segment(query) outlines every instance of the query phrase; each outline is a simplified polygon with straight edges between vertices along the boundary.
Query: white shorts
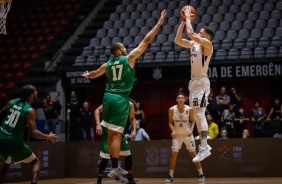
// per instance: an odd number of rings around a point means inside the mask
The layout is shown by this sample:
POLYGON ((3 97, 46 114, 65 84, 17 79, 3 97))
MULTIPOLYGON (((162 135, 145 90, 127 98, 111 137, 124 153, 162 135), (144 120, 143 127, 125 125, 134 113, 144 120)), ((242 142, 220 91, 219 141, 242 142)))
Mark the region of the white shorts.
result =
POLYGON ((176 136, 172 141, 172 152, 177 152, 181 149, 183 141, 186 146, 186 149, 190 151, 188 152, 192 152, 196 151, 195 145, 195 141, 193 135, 189 136, 185 135, 176 135, 176 136))
POLYGON ((190 94, 189 93, 189 98, 190 106, 193 107, 199 108, 202 107, 206 107, 208 104, 208 96, 210 92, 210 82, 208 78, 207 77, 203 77, 201 78, 191 79, 189 83, 189 87, 188 87, 190 94))

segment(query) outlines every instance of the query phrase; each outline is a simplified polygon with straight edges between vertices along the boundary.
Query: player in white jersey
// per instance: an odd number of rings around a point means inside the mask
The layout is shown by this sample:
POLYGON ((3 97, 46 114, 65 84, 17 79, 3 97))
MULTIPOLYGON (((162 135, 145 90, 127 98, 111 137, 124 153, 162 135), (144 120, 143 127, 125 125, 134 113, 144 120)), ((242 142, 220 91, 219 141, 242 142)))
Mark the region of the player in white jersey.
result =
MULTIPOLYGON (((176 99, 177 105, 175 105, 169 108, 169 126, 172 132, 171 135, 173 139, 172 140, 172 152, 170 160, 170 170, 169 177, 164 181, 167 182, 173 182, 173 178, 174 170, 178 153, 183 143, 186 145, 186 148, 189 152, 192 158, 196 157, 195 141, 192 133, 195 125, 192 108, 187 105, 184 104, 185 100, 185 96, 184 93, 179 92, 177 95, 176 99)), ((196 169, 198 170, 199 174, 199 181, 205 181, 205 179, 200 162, 195 162, 196 169)))
POLYGON ((195 118, 198 131, 199 131, 200 137, 201 142, 199 146, 199 151, 197 155, 193 160, 193 162, 197 162, 201 161, 207 157, 211 154, 210 150, 211 148, 207 145, 208 125, 205 116, 205 112, 207 104, 209 92, 210 92, 210 82, 207 77, 207 73, 209 65, 210 60, 213 52, 213 48, 212 44, 210 40, 214 37, 214 31, 210 27, 206 26, 203 27, 198 34, 195 33, 192 26, 190 18, 191 16, 191 11, 188 5, 185 8, 186 21, 182 21, 178 29, 175 40, 175 43, 185 48, 191 48, 190 54, 191 70, 191 79, 189 83, 189 90, 190 94, 189 97, 190 105, 193 109, 194 118, 195 118), (193 40, 182 39, 182 34, 185 24, 188 37, 193 40))

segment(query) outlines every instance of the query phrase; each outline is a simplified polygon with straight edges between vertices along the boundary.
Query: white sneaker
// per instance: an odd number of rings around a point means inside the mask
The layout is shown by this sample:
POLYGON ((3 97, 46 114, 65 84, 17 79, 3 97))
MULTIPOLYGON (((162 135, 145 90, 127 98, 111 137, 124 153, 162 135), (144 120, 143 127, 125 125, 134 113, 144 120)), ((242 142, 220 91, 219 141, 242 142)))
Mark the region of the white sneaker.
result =
POLYGON ((211 155, 211 153, 207 145, 205 148, 202 148, 199 144, 199 151, 195 158, 191 161, 195 162, 199 162, 203 160, 209 156, 211 155))
POLYGON ((212 147, 207 144, 207 147, 210 152, 212 149, 212 147))
POLYGON ((129 183, 127 179, 123 177, 119 171, 119 170, 117 167, 116 169, 112 169, 108 174, 107 176, 112 179, 117 180, 117 181, 122 183, 127 184, 129 183))
POLYGON ((199 177, 199 182, 205 182, 205 177, 202 173, 199 177))
POLYGON ((128 173, 128 171, 124 170, 119 164, 118 170, 119 168, 119 173, 123 175, 127 175, 128 173))
POLYGON ((172 183, 174 178, 169 175, 169 177, 164 181, 167 183, 172 183))

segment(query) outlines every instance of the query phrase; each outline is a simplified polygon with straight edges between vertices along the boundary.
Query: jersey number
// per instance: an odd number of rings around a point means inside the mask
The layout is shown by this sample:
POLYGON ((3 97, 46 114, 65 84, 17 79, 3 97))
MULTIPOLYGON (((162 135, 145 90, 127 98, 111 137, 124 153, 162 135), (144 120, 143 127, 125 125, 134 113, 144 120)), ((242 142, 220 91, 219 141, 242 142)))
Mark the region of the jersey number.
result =
POLYGON ((15 127, 20 115, 20 112, 16 110, 12 109, 10 109, 11 114, 7 116, 8 120, 5 121, 5 125, 6 124, 13 128, 15 127))
POLYGON ((111 67, 111 68, 113 72, 113 79, 111 80, 116 81, 121 79, 122 69, 123 71, 123 65, 115 65, 111 67), (117 74, 117 68, 118 70, 118 77, 117 74))
POLYGON ((196 100, 194 101, 193 102, 193 106, 198 106, 198 101, 196 100))

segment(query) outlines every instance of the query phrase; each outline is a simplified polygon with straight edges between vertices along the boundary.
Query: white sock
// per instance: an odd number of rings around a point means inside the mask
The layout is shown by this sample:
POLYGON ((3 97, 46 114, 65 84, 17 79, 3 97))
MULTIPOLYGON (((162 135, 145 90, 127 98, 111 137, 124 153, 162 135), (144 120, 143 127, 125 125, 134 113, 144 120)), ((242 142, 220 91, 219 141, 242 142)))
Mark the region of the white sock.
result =
POLYGON ((170 170, 170 176, 173 177, 174 171, 175 170, 170 170))
POLYGON ((206 148, 207 144, 207 138, 205 137, 204 139, 202 136, 201 141, 201 146, 202 148, 206 148))
POLYGON ((202 168, 200 168, 199 170, 198 168, 199 175, 202 175, 203 173, 202 168))

